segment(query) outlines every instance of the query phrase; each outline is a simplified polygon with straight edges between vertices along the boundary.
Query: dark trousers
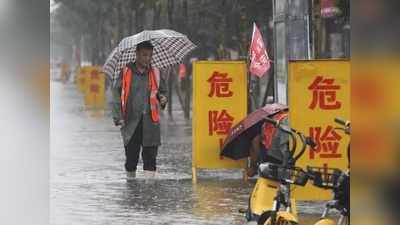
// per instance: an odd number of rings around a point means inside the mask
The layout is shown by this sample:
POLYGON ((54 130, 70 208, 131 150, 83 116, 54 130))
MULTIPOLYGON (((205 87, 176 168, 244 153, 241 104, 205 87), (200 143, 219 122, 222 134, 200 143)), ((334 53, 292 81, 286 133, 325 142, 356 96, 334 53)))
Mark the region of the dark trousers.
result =
POLYGON ((137 165, 138 164, 140 151, 142 156, 143 164, 143 170, 152 171, 156 171, 156 159, 158 150, 158 146, 152 146, 144 147, 142 144, 143 134, 143 130, 142 128, 143 124, 142 119, 137 126, 135 131, 132 137, 127 146, 125 146, 125 152, 126 158, 125 167, 126 171, 136 171, 137 165), (142 147, 142 152, 141 150, 142 147))

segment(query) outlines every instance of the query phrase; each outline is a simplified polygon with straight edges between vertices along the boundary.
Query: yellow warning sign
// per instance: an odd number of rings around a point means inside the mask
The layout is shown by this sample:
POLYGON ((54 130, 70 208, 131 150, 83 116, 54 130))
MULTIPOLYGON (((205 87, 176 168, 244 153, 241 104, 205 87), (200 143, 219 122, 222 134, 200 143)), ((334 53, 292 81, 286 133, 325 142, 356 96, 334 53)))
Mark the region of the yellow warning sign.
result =
POLYGON ((247 112, 247 81, 246 66, 245 62, 201 61, 194 63, 193 72, 193 146, 192 164, 194 169, 194 180, 195 178, 195 168, 207 168, 211 169, 226 168, 246 168, 246 160, 233 160, 219 156, 224 140, 228 133, 229 129, 245 117, 247 112))
MULTIPOLYGON (((328 174, 328 168, 339 168, 345 171, 348 167, 347 146, 349 142, 350 138, 341 131, 334 128, 339 127, 334 121, 335 117, 350 119, 350 61, 346 60, 314 60, 312 61, 293 61, 289 62, 289 79, 288 83, 289 105, 289 113, 290 125, 296 129, 311 137, 318 145, 314 151, 308 148, 304 154, 297 163, 298 166, 304 169, 308 166, 321 167, 321 170, 328 174)), ((315 187, 309 182, 305 188, 301 187, 295 188, 294 193, 295 199, 306 200, 323 200, 332 198, 332 192, 315 187)))
POLYGON ((76 82, 78 89, 84 96, 85 106, 91 108, 104 108, 105 104, 105 75, 106 74, 102 73, 101 66, 86 66, 79 68, 77 77, 76 82))
POLYGON ((88 69, 85 65, 84 67, 79 68, 77 72, 77 76, 75 81, 79 91, 83 94, 85 93, 86 84, 87 80, 88 69))
POLYGON ((88 71, 86 75, 85 100, 85 104, 87 107, 94 108, 104 108, 105 104, 105 74, 100 71, 102 71, 100 66, 92 66, 87 68, 88 71))

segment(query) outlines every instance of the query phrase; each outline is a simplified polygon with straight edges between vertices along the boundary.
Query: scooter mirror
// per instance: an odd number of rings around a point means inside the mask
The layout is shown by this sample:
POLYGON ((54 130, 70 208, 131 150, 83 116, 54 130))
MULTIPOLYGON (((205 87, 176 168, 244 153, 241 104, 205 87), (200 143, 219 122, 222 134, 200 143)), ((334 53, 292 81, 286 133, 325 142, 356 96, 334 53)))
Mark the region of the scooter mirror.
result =
POLYGON ((317 145, 314 140, 310 137, 306 137, 306 141, 305 139, 307 145, 308 145, 313 149, 314 149, 318 146, 317 145))

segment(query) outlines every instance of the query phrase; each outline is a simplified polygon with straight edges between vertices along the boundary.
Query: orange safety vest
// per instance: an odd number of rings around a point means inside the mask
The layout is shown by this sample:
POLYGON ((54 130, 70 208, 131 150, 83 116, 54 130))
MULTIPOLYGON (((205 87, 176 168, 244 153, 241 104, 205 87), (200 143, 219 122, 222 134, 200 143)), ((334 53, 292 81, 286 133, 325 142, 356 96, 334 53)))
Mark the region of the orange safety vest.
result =
POLYGON ((179 65, 179 69, 178 76, 179 74, 179 79, 183 79, 186 75, 186 66, 185 64, 181 64, 179 65))
MULTIPOLYGON (((156 68, 152 68, 149 72, 148 77, 149 81, 149 85, 150 95, 149 100, 151 113, 151 117, 153 122, 159 122, 159 102, 157 98, 158 89, 160 80, 160 71, 156 68)), ((127 104, 128 98, 130 94, 131 87, 133 76, 132 77, 133 71, 127 66, 125 66, 123 70, 122 79, 121 102, 121 110, 124 117, 126 116, 127 110, 127 104)))
MULTIPOLYGON (((267 151, 271 147, 272 141, 275 136, 276 131, 277 129, 273 124, 266 122, 265 123, 263 126, 263 137, 262 142, 264 146, 267 151)), ((288 116, 288 112, 280 112, 272 117, 274 118, 274 119, 279 121, 280 122, 285 118, 288 116)))

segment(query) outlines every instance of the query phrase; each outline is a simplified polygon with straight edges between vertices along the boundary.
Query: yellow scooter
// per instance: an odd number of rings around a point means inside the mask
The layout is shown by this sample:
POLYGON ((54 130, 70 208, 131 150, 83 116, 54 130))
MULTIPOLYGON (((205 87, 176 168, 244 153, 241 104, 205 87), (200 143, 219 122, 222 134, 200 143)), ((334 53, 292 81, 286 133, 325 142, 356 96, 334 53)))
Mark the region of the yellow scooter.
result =
POLYGON ((249 204, 248 208, 245 212, 248 221, 257 221, 258 224, 279 225, 281 224, 290 225, 298 224, 298 220, 295 200, 291 196, 291 184, 303 186, 308 182, 308 174, 300 168, 294 166, 296 162, 305 151, 307 145, 314 147, 315 143, 310 138, 306 138, 303 134, 290 127, 280 124, 279 122, 268 117, 266 120, 289 135, 292 141, 292 147, 290 151, 290 156, 287 165, 276 164, 274 163, 261 163, 258 168, 259 177, 249 199, 249 204), (295 135, 298 135, 302 143, 302 147, 300 153, 294 157, 297 141, 295 135))
MULTIPOLYGON (((321 188, 327 189, 331 189, 333 192, 333 200, 329 201, 326 205, 323 213, 321 217, 315 225, 350 225, 350 171, 343 172, 342 170, 335 168, 307 167, 307 172, 314 185, 321 188), (335 209, 340 212, 340 216, 337 222, 332 219, 327 217, 331 209, 335 209)), ((335 121, 345 127, 340 129, 344 130, 346 134, 350 135, 350 122, 336 117, 335 121)), ((350 145, 348 145, 348 158, 350 163, 350 145)))
POLYGON ((321 188, 327 189, 331 189, 334 194, 333 200, 329 201, 325 206, 324 212, 320 218, 315 225, 350 225, 350 204, 349 200, 350 184, 350 176, 349 171, 344 172, 338 169, 332 168, 308 167, 307 171, 312 180, 314 185, 321 188), (334 208, 340 212, 340 216, 337 222, 330 218, 329 218, 329 211, 334 208))

